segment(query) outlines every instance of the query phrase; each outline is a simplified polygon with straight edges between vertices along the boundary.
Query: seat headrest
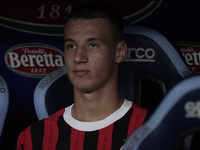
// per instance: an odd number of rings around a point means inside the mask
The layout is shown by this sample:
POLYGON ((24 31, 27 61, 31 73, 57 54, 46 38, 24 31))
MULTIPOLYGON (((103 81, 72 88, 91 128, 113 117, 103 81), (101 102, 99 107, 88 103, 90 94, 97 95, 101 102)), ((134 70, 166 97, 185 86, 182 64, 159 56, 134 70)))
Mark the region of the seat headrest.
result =
POLYGON ((62 67, 54 71, 43 78, 38 84, 34 92, 34 105, 38 119, 40 120, 49 116, 61 109, 73 103, 73 88, 67 76, 66 70, 65 66, 62 67))
POLYGON ((151 101, 150 98, 154 99, 159 101, 174 85, 184 78, 192 74, 186 65, 182 56, 179 49, 174 45, 163 35, 159 32, 151 28, 140 26, 134 26, 125 26, 124 31, 124 39, 127 41, 128 49, 124 62, 119 65, 119 79, 121 95, 126 98, 134 101, 138 105, 144 107, 143 105, 140 105, 142 101, 151 101), (157 92, 155 91, 161 91, 162 95, 152 94, 157 92), (127 85, 134 85, 131 87, 127 85), (150 86, 153 84, 155 86, 150 86))
POLYGON ((157 31, 151 28, 138 26, 126 26, 124 29, 124 37, 127 42, 128 46, 128 49, 126 57, 125 62, 127 62, 123 67, 127 66, 135 71, 135 74, 147 73, 154 76, 164 80, 169 80, 170 75, 179 76, 183 78, 189 75, 191 75, 191 72, 186 65, 182 57, 181 51, 177 49, 175 45, 174 45, 163 35, 157 31))
POLYGON ((194 132, 200 129, 200 75, 196 75, 183 80, 174 87, 170 91, 164 98, 161 103, 148 121, 140 128, 133 133, 127 141, 125 145, 124 150, 145 150, 149 149, 158 150, 162 149, 163 150, 170 150, 174 149, 179 146, 178 144, 178 140, 185 136, 194 132))
POLYGON ((9 94, 7 85, 5 81, 1 75, 0 78, 0 117, 1 115, 0 120, 0 138, 1 136, 4 125, 8 110, 9 102, 9 94))

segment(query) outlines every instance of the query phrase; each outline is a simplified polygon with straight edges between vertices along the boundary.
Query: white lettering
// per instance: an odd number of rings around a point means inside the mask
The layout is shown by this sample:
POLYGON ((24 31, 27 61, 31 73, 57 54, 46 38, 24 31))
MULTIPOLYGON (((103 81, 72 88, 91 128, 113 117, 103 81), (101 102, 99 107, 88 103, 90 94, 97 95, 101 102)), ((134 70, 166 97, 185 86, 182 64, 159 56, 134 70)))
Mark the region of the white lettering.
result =
POLYGON ((155 50, 151 48, 143 49, 145 48, 140 47, 138 48, 128 48, 126 56, 125 61, 130 61, 145 62, 155 62, 155 50))
POLYGON ((186 64, 191 66, 194 65, 200 65, 200 52, 197 53, 195 50, 193 53, 182 53, 185 59, 185 62, 188 63, 186 64))
POLYGON ((200 118, 200 101, 197 101, 196 103, 192 101, 190 101, 186 103, 185 106, 186 116, 185 114, 186 118, 200 118))
POLYGON ((194 60, 195 65, 199 65, 200 57, 200 53, 198 53, 195 51, 196 52, 192 53, 194 60))
POLYGON ((143 48, 140 48, 136 49, 136 50, 135 54, 137 58, 141 59, 145 57, 144 53, 145 55, 145 50, 143 48))
POLYGON ((61 55, 55 55, 55 64, 58 68, 59 67, 63 66, 63 60, 61 55))
POLYGON ((191 67, 194 63, 193 62, 193 58, 191 54, 187 53, 182 55, 186 58, 185 59, 187 65, 191 65, 191 67))
POLYGON ((187 52, 188 53, 189 52, 193 52, 194 51, 193 47, 189 47, 185 48, 180 48, 180 49, 182 53, 187 52))
POLYGON ((51 52, 49 55, 50 66, 52 67, 56 67, 55 66, 53 59, 54 56, 53 56, 51 52))
POLYGON ((48 60, 48 56, 46 52, 44 55, 43 55, 46 66, 46 67, 50 67, 50 64, 48 60))
POLYGON ((17 53, 11 52, 9 53, 8 54, 10 62, 10 67, 12 68, 16 68, 20 67, 21 63, 19 59, 19 55, 17 53))
POLYGON ((21 62, 24 67, 28 67, 29 66, 28 61, 29 61, 26 55, 22 55, 21 58, 21 62))
POLYGON ((9 52, 8 55, 10 62, 10 67, 13 68, 19 68, 21 65, 25 67, 35 67, 37 64, 40 67, 60 67, 64 65, 64 61, 62 56, 60 55, 54 55, 51 53, 47 54, 47 53, 42 54, 44 55, 23 55, 19 56, 17 53, 13 52, 9 52))
POLYGON ((145 55, 148 59, 153 59, 155 56, 155 52, 152 48, 148 48, 147 50, 146 48, 145 55))
MULTIPOLYGON (((29 61, 30 63, 28 67, 35 67, 34 60, 36 57, 36 55, 28 55, 29 61)), ((26 56, 26 55, 25 54, 25 56, 26 56)))
POLYGON ((44 53, 44 49, 42 48, 34 49, 30 49, 26 47, 27 48, 23 48, 24 54, 43 54, 44 53))
POLYGON ((40 55, 39 54, 37 58, 36 56, 36 61, 39 67, 44 67, 43 61, 44 63, 43 57, 40 55))

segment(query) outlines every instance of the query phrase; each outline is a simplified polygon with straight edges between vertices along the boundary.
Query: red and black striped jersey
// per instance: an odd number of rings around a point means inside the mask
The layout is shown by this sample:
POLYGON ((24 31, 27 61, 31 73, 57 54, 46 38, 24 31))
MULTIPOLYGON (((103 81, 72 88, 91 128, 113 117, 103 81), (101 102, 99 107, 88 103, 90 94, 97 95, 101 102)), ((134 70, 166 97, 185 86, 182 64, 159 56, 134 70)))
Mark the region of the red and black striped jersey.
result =
POLYGON ((142 125, 147 113, 147 110, 137 106, 133 103, 129 101, 125 100, 122 106, 115 112, 108 117, 100 121, 94 122, 81 122, 75 119, 71 115, 71 111, 72 105, 66 108, 59 111, 53 115, 47 118, 37 122, 24 130, 19 136, 17 144, 17 150, 120 150, 124 143, 127 138, 138 128, 142 125))

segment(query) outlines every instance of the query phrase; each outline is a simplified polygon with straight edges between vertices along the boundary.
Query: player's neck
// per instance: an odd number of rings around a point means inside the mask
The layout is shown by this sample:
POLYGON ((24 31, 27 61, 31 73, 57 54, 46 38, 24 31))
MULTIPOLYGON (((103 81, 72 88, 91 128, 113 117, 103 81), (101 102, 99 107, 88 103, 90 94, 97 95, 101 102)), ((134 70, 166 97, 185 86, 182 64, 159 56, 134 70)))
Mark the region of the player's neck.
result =
POLYGON ((78 95, 81 97, 76 97, 75 103, 72 109, 72 116, 76 119, 80 121, 88 122, 97 121, 101 120, 107 117, 113 113, 118 109, 120 108, 124 101, 124 99, 117 94, 119 93, 115 93, 115 94, 103 94, 99 95, 93 94, 78 95))

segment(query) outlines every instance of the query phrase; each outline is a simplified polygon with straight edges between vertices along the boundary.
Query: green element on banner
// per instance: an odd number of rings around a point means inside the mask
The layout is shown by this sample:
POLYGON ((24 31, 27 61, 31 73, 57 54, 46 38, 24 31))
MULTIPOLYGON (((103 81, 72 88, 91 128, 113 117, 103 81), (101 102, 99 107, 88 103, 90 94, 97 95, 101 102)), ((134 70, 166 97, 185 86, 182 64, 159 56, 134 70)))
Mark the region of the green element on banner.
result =
POLYGON ((19 21, 6 18, 2 17, 0 17, 0 25, 2 25, 9 28, 16 29, 22 31, 28 32, 31 33, 35 33, 49 35, 55 35, 59 36, 63 35, 63 27, 65 26, 57 25, 48 25, 32 23, 24 22, 19 21))
POLYGON ((126 24, 126 25, 135 23, 141 20, 145 17, 146 17, 152 13, 156 8, 159 8, 157 7, 161 4, 162 0, 157 0, 153 1, 147 6, 142 10, 144 11, 141 11, 141 12, 137 14, 138 13, 131 14, 133 15, 125 16, 124 19, 124 24, 126 24))
POLYGON ((179 46, 179 45, 183 45, 192 46, 200 47, 200 43, 191 42, 187 41, 179 41, 174 43, 179 46))

